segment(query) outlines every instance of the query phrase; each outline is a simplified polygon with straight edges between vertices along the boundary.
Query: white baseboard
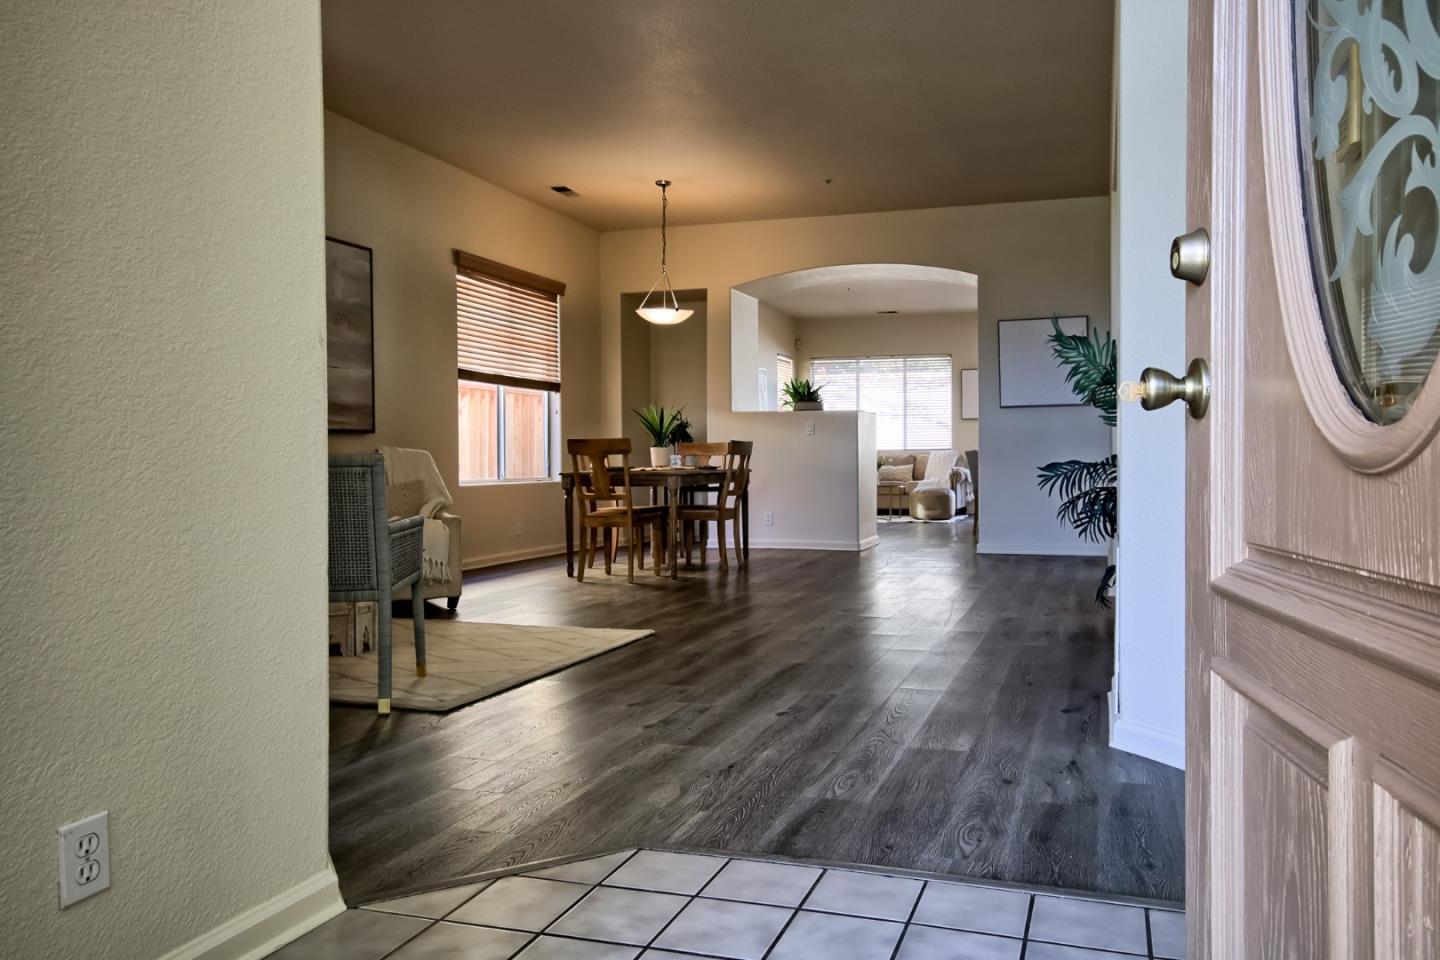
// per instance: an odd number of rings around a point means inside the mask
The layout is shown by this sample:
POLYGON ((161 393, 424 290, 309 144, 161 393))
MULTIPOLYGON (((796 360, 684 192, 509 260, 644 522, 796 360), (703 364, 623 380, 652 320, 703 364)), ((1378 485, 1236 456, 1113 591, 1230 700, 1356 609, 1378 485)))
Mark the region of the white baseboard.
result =
POLYGON ((345 905, 340 894, 337 875, 331 865, 326 869, 266 902, 247 910, 197 938, 163 955, 159 960, 259 960, 344 911, 345 905))
POLYGON ((844 551, 857 552, 865 548, 862 542, 852 541, 801 540, 752 540, 749 546, 753 549, 814 550, 829 551, 844 551))
POLYGON ((1108 547, 1104 544, 1094 544, 1081 541, 1060 541, 1050 542, 1016 541, 1011 542, 986 539, 983 534, 976 550, 978 554, 1044 556, 1090 556, 1103 557, 1108 556, 1108 547))
POLYGON ((561 543, 486 555, 462 559, 462 570, 466 572, 483 568, 532 559, 561 555, 565 554, 565 545, 561 543))
POLYGON ((1183 737, 1175 733, 1125 719, 1116 715, 1112 707, 1109 744, 1112 748, 1144 757, 1184 771, 1185 759, 1183 737))
POLYGON ((863 551, 878 546, 880 539, 877 533, 860 541, 859 546, 859 550, 863 551))

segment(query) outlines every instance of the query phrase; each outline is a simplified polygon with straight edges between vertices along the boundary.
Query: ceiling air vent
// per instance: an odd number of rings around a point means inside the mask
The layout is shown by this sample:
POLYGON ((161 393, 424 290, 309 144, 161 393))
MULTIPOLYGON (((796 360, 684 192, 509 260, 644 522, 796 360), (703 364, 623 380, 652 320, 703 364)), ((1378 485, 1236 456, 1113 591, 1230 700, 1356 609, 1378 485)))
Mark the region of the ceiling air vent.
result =
POLYGON ((899 313, 899 310, 883 310, 875 311, 879 315, 895 315, 899 313))
POLYGON ((559 195, 569 198, 576 198, 580 196, 578 193, 568 186, 564 185, 556 185, 549 188, 559 195))

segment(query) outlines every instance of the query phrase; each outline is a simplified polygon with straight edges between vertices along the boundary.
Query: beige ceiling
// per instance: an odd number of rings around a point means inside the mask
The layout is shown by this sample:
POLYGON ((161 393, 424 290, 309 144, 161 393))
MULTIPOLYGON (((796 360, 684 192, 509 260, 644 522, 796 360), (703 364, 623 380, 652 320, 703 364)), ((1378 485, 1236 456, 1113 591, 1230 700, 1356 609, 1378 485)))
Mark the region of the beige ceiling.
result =
POLYGON ((371 0, 323 0, 325 100, 329 109, 601 230, 650 225, 658 219, 657 177, 671 178, 672 223, 683 224, 1095 195, 1108 190, 1113 0, 371 0), (548 189, 562 183, 581 195, 567 200, 548 189))

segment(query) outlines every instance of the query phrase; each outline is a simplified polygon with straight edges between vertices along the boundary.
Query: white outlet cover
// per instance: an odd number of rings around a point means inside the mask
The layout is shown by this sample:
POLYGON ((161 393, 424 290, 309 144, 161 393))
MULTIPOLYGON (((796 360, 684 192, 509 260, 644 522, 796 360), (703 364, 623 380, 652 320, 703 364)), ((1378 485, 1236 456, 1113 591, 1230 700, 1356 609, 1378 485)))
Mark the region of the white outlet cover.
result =
POLYGON ((58 828, 58 840, 60 904, 63 909, 110 887, 110 865, 108 835, 108 810, 58 828))
POLYGON ((812 419, 805 422, 805 434, 811 436, 815 435, 815 423, 812 419))
POLYGON ((774 513, 770 512, 766 512, 763 517, 763 525, 768 526, 773 526, 774 522, 774 513))

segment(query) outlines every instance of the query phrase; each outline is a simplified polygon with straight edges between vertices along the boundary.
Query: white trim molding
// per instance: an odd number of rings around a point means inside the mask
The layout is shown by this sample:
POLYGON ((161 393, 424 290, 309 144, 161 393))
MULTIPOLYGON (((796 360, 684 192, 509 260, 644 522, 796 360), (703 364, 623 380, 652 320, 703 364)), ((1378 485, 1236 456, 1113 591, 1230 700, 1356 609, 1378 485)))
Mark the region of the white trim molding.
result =
POLYGON ((1078 540, 1046 542, 1022 541, 1009 542, 982 539, 976 547, 976 553, 991 555, 1058 556, 1087 556, 1104 557, 1108 556, 1108 546, 1103 543, 1097 544, 1078 540))
POLYGON ((1185 755, 1183 735, 1127 720, 1114 713, 1112 708, 1109 744, 1111 748, 1134 754, 1181 770, 1185 769, 1185 755))
POLYGON ((244 911, 226 922, 162 956, 159 960, 260 960, 346 910, 339 891, 338 878, 331 864, 325 869, 270 900, 244 911))
MULTIPOLYGON (((548 545, 463 559, 461 564, 463 573, 471 571, 526 560, 565 555, 565 544, 548 545)), ((577 556, 579 547, 577 534, 577 556)))

